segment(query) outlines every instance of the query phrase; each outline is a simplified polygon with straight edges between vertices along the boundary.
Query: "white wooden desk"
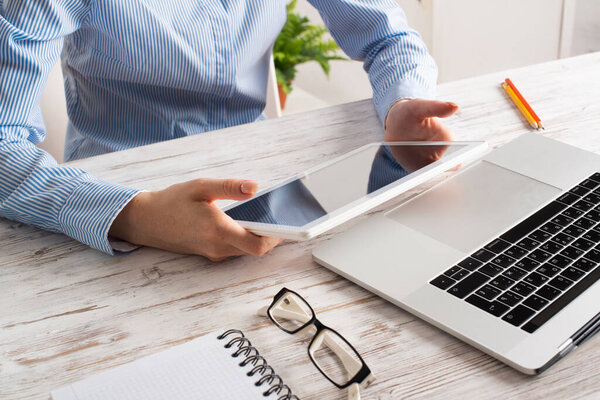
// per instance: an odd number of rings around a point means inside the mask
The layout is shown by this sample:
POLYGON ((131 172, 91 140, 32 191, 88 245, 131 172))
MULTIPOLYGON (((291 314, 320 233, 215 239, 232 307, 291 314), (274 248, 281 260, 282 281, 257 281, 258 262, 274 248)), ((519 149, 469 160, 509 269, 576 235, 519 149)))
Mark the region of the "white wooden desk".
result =
MULTIPOLYGON (((335 235, 335 231, 308 242, 282 244, 264 258, 242 257, 214 264, 201 257, 184 256, 148 248, 121 256, 109 257, 62 236, 0 219, 0 399, 44 399, 52 389, 97 372, 161 350, 222 327, 241 328, 300 397, 307 399, 342 399, 346 396, 323 378, 307 357, 306 339, 285 334, 254 312, 284 286, 297 290, 308 299, 323 322, 345 334, 361 353, 379 379, 362 394, 367 399, 424 398, 428 399, 587 398, 600 396, 600 336, 594 338, 539 377, 525 376, 312 262, 311 251, 318 243, 335 235)), ((382 139, 382 130, 369 100, 148 146, 70 163, 105 179, 150 190, 197 177, 231 177, 256 179, 265 186, 369 142, 382 139)), ((460 140, 488 140, 493 148, 529 130, 526 123, 499 86, 506 75, 512 78, 542 118, 547 128, 542 134, 600 153, 600 53, 441 85, 440 98, 456 101, 463 109, 447 121, 460 140)), ((391 207, 425 189, 425 185, 385 205, 391 207)), ((364 216, 337 229, 346 229, 364 216)))

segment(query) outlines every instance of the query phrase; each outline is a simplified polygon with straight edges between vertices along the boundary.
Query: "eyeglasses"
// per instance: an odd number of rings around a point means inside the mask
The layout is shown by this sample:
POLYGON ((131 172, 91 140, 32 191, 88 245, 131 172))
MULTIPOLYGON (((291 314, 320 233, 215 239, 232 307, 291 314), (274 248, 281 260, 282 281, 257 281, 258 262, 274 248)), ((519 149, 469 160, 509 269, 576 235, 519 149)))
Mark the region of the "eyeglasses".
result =
POLYGON ((309 357, 321 373, 339 389, 349 388, 348 398, 354 400, 360 400, 359 386, 365 388, 376 379, 362 358, 351 344, 336 331, 324 325, 316 319, 315 312, 302 296, 284 287, 275 296, 271 305, 261 308, 257 313, 262 316, 268 316, 277 327, 290 334, 295 334, 307 328, 312 337, 308 350, 309 357))

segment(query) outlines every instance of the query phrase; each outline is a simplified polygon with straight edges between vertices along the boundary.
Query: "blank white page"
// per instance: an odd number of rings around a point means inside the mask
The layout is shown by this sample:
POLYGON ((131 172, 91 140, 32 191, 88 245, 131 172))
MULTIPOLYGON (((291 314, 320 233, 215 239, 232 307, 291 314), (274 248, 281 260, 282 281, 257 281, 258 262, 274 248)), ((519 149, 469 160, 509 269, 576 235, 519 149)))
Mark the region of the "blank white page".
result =
MULTIPOLYGON (((262 394, 271 386, 266 383, 259 387, 254 385, 262 376, 258 373, 251 377, 245 375, 253 366, 240 367, 239 364, 246 356, 231 357, 237 346, 227 349, 223 346, 236 336, 231 335, 222 340, 216 339, 222 331, 211 333, 183 344, 98 374, 51 392, 52 400, 106 400, 110 399, 129 400, 150 400, 247 399, 266 399, 262 394)), ((267 398, 278 398, 278 394, 273 394, 267 398)))

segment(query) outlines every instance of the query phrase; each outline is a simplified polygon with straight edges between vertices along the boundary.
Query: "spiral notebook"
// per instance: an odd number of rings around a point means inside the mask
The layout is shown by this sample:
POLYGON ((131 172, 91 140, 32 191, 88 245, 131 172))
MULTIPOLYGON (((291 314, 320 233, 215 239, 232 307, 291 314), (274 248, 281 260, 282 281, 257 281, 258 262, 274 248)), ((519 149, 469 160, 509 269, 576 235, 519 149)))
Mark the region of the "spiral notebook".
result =
POLYGON ((267 399, 298 400, 288 388, 240 330, 228 330, 211 333, 183 344, 112 369, 51 392, 51 400, 149 400, 248 399, 267 399))

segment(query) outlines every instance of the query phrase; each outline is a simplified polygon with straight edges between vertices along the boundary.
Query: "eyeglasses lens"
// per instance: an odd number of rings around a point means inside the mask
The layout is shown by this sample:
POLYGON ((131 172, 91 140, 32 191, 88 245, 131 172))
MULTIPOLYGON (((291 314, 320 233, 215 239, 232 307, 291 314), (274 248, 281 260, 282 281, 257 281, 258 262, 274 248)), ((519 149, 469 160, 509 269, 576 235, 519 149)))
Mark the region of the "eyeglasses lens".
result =
POLYGON ((292 332, 304 325, 313 318, 313 313, 309 305, 300 297, 292 293, 286 293, 269 309, 269 313, 274 322, 285 331, 292 332))
POLYGON ((309 349, 309 353, 313 361, 322 372, 334 382, 339 385, 343 385, 350 381, 358 372, 362 368, 362 363, 359 356, 343 338, 333 331, 326 329, 318 334, 313 341, 309 349))

